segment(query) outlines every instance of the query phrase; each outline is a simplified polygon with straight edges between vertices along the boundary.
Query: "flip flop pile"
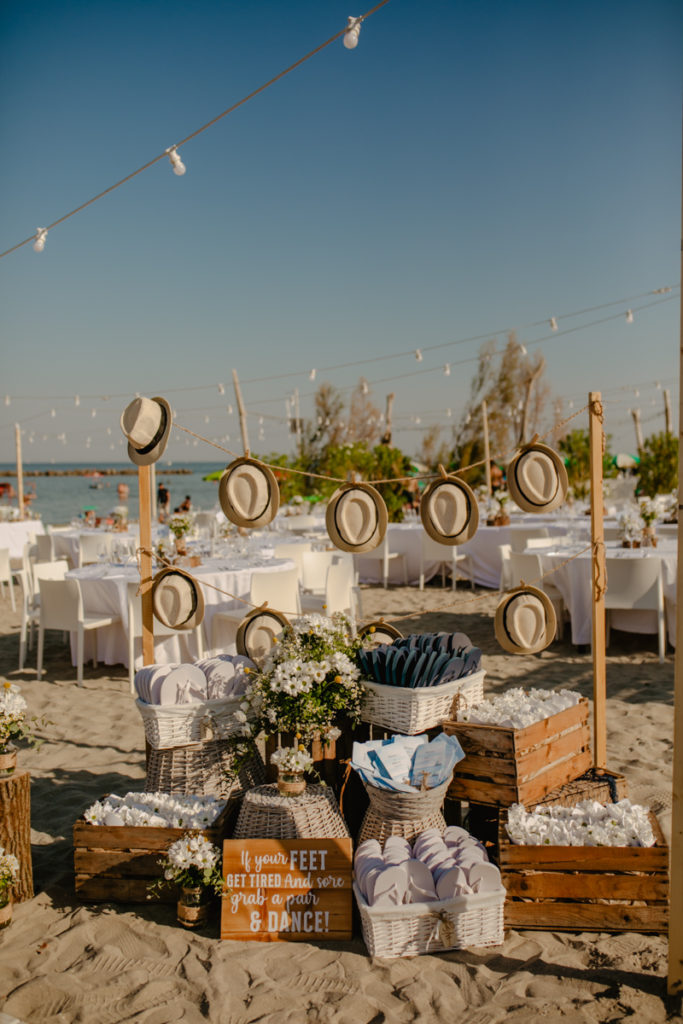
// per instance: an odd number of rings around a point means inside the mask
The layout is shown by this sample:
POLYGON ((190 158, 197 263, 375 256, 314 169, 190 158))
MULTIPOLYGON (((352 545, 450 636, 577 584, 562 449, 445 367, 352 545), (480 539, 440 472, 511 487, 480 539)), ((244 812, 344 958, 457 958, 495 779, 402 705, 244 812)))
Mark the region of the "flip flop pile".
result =
POLYGON ((485 848, 464 829, 449 825, 442 835, 437 828, 427 829, 416 838, 413 846, 403 837, 391 836, 386 839, 383 850, 377 839, 369 839, 359 845, 354 860, 355 881, 368 904, 379 908, 450 899, 459 896, 495 891, 501 887, 500 872, 488 859, 485 848))
POLYGON ((200 660, 193 664, 178 664, 145 666, 136 673, 134 682, 137 694, 141 701, 155 705, 182 705, 240 696, 246 691, 249 677, 248 669, 257 671, 255 664, 249 658, 238 655, 221 655, 216 657, 200 660))
POLYGON ((473 645, 464 633, 413 634, 396 640, 391 644, 382 644, 371 650, 361 650, 358 656, 360 667, 366 676, 381 684, 412 688, 431 687, 438 686, 478 671, 481 663, 481 650, 473 645))

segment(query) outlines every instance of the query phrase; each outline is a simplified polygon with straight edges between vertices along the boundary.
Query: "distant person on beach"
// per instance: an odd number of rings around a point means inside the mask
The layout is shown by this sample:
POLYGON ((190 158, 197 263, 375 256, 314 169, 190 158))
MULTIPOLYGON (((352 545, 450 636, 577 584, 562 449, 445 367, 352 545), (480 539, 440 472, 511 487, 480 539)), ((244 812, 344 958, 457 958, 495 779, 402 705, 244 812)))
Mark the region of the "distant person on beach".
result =
POLYGON ((503 471, 495 462, 491 462, 490 467, 492 491, 505 488, 505 479, 503 471))
POLYGON ((191 511, 191 498, 188 494, 177 508, 173 511, 176 513, 183 513, 191 511))
POLYGON ((160 481, 157 491, 157 504, 158 520, 163 523, 169 514, 170 498, 170 492, 164 483, 160 481))
POLYGON ((129 494, 129 484, 121 482, 117 486, 117 493, 119 500, 121 504, 126 504, 128 500, 129 494))

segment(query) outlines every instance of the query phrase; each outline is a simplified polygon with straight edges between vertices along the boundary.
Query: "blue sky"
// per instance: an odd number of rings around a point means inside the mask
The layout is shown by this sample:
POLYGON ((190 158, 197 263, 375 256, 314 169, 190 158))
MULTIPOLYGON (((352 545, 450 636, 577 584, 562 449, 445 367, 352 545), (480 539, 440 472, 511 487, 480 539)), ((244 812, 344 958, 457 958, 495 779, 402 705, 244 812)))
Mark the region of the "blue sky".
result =
MULTIPOLYGON (((254 450, 286 449, 285 398, 298 386, 305 414, 316 384, 325 379, 346 390, 364 373, 380 408, 388 390, 396 391, 397 443, 414 453, 426 425, 456 419, 466 399, 474 362, 480 340, 426 352, 430 347, 515 328, 529 347, 548 334, 546 319, 614 301, 608 309, 559 322, 559 334, 541 345, 553 394, 579 408, 592 388, 607 396, 607 426, 619 448, 634 447, 629 407, 640 406, 646 434, 663 427, 660 381, 678 403, 678 297, 645 294, 679 281, 682 9, 677 2, 412 2, 393 0, 364 23, 357 50, 347 51, 339 41, 180 149, 187 175, 176 177, 165 159, 50 232, 43 254, 26 246, 0 260, 0 295, 5 361, 0 409, 0 461, 13 459, 15 419, 22 423, 26 461, 121 460, 119 413, 134 392, 169 394, 181 424, 239 447, 230 381, 233 366, 242 378, 254 450), (371 358, 376 362, 326 373, 321 368, 371 358), (565 335, 560 332, 608 316, 614 319, 565 335), (421 363, 408 353, 419 346, 426 351, 421 363)), ((342 28, 354 10, 336 2, 139 2, 92 0, 6 0, 0 11, 0 251, 8 249, 153 158, 342 28)), ((214 450, 175 433, 167 453, 176 462, 214 458, 214 450)))

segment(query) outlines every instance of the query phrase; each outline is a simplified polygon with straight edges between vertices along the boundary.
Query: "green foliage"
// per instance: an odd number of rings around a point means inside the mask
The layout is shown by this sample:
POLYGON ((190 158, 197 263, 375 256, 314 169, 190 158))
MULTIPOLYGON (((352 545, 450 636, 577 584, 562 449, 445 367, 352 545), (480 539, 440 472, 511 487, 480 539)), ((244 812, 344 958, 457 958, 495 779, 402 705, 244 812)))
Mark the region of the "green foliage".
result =
MULTIPOLYGON (((563 454, 569 482, 576 498, 583 499, 588 497, 590 490, 590 444, 589 431, 585 429, 574 429, 567 434, 559 442, 559 450, 563 454)), ((603 478, 613 477, 617 475, 617 470, 613 463, 613 456, 609 451, 610 435, 606 439, 605 451, 603 455, 603 478)))
POLYGON ((653 498, 658 494, 665 494, 678 489, 678 438, 674 435, 666 432, 650 435, 645 441, 640 453, 638 494, 653 498))

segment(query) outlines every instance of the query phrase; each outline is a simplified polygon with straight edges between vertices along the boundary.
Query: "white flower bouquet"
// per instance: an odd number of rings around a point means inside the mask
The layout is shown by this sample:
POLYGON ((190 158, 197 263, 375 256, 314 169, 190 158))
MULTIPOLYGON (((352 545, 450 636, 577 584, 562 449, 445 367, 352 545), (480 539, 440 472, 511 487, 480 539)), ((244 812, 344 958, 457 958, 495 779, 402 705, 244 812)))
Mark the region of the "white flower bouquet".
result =
POLYGON ((296 747, 287 747, 278 749, 270 756, 271 763, 275 765, 280 772, 293 774, 305 772, 311 769, 313 762, 311 755, 304 749, 296 747))
POLYGON ((167 882, 172 882, 182 888, 197 888, 205 890, 211 890, 216 894, 220 894, 224 888, 220 862, 220 852, 218 848, 199 833, 191 831, 170 846, 165 857, 159 863, 164 869, 163 880, 158 880, 150 887, 150 895, 154 894, 167 882))
POLYGON ((617 521, 621 540, 631 543, 635 541, 640 541, 645 523, 638 511, 629 510, 620 514, 617 521))
MULTIPOLYGON (((27 703, 21 695, 20 688, 8 681, 3 681, 0 691, 0 752, 4 752, 9 748, 13 741, 22 740, 34 746, 40 742, 34 737, 33 726, 38 720, 35 716, 27 721, 27 703)), ((45 720, 41 720, 41 724, 46 724, 45 720)))
POLYGON ((0 845, 0 908, 6 906, 9 902, 13 886, 18 876, 19 870, 19 860, 12 854, 5 852, 4 848, 0 845))
POLYGON ((641 497, 638 501, 640 518, 642 519, 646 526, 651 526, 659 516, 660 509, 657 501, 647 497, 641 497))
POLYGON ((169 518, 167 525, 176 538, 180 539, 191 531, 193 527, 193 518, 187 515, 175 514, 169 518))

